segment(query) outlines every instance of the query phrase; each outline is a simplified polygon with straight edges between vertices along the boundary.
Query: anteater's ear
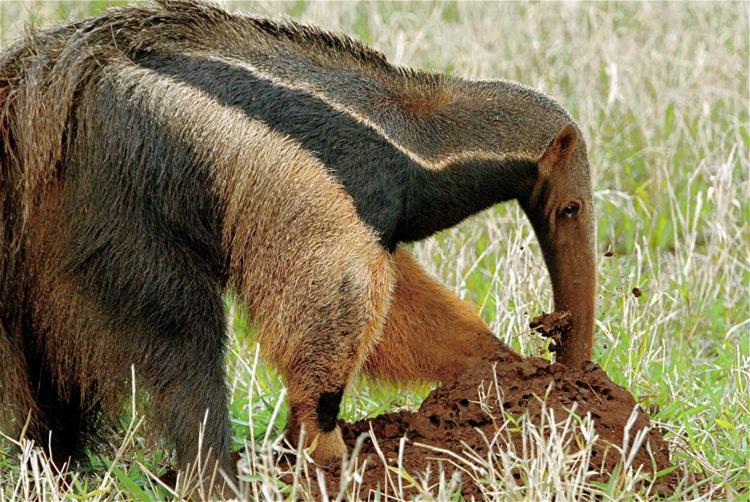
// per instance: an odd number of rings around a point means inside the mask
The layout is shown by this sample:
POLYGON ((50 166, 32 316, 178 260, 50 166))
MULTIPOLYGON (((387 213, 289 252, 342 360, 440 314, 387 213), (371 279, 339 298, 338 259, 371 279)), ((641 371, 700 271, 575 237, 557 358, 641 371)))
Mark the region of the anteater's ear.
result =
POLYGON ((544 153, 538 162, 539 171, 540 177, 547 177, 551 175, 553 171, 566 167, 575 149, 577 143, 578 135, 575 126, 569 122, 563 126, 549 145, 544 153))

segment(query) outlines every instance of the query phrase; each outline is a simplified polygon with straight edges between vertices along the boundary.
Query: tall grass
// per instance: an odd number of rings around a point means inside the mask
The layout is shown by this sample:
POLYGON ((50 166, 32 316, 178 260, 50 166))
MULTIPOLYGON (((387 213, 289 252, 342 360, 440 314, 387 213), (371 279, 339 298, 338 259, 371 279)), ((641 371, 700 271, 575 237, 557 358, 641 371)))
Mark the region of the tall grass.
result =
MULTIPOLYGON (((615 381, 629 388, 665 432, 678 466, 696 477, 686 480, 675 497, 716 496, 747 501, 750 479, 750 190, 749 3, 734 3, 320 3, 296 2, 225 2, 228 8, 263 14, 282 14, 349 33, 381 49, 393 62, 478 78, 514 79, 550 93, 572 112, 585 133, 594 170, 600 256, 596 359, 615 381), (637 286, 644 293, 638 298, 630 292, 637 286)), ((415 246, 417 258, 461 295, 475 303, 498 336, 527 354, 543 355, 544 344, 528 331, 529 317, 552 308, 550 288, 532 231, 514 203, 492 209, 415 246)), ((278 437, 286 418, 282 384, 274 372, 259 361, 250 325, 229 305, 235 336, 229 361, 236 444, 251 446, 241 465, 246 477, 240 493, 253 498, 306 497, 317 476, 310 464, 280 465, 271 450, 283 447, 278 437), (279 471, 290 471, 295 483, 281 483, 279 471)), ((110 457, 94 459, 95 471, 80 473, 70 488, 62 488, 38 451, 24 443, 20 462, 16 450, 0 459, 0 498, 144 499, 183 496, 193 489, 188 481, 174 494, 156 480, 168 461, 163 452, 144 447, 142 425, 133 421, 122 447, 113 444, 110 457)), ((573 458, 553 455, 544 435, 527 423, 528 440, 538 446, 532 459, 507 451, 496 451, 480 465, 488 496, 500 499, 574 499, 599 494, 608 499, 646 498, 655 492, 634 482, 638 473, 624 472, 608 486, 590 485, 573 458), (518 487, 502 473, 508 467, 520 469, 531 483, 518 487)), ((7 43, 25 22, 51 23, 67 17, 78 18, 100 10, 113 2, 18 2, 0 1, 0 39, 7 43)), ((401 407, 416 407, 429 388, 407 390, 362 382, 344 402, 344 417, 351 420, 401 407)), ((456 482, 433 475, 434 487, 425 481, 425 497, 450 498, 456 482)), ((394 479, 389 494, 398 499, 404 482, 420 484, 420 473, 409 473, 409 481, 394 479)), ((356 489, 356 465, 350 465, 349 498, 368 498, 356 489)), ((567 430, 591 439, 584 423, 567 430)), ((478 462, 465 452, 457 462, 478 462)))

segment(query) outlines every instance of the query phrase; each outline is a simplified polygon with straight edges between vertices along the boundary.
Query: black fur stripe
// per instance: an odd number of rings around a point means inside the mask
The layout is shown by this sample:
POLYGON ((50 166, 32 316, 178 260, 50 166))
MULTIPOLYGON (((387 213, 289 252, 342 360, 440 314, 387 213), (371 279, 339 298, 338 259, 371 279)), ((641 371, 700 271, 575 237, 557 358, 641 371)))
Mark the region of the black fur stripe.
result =
POLYGON ((405 187, 409 172, 414 169, 412 161, 377 132, 345 113, 336 110, 322 100, 308 93, 283 87, 258 77, 250 70, 218 60, 189 55, 150 55, 140 60, 139 64, 197 89, 219 100, 222 104, 242 110, 250 118, 261 121, 276 131, 294 138, 307 150, 317 156, 339 180, 354 200, 360 218, 377 232, 383 246, 390 250, 395 249, 397 229, 404 205, 405 187))
POLYGON ((499 202, 522 196, 530 191, 536 172, 536 163, 522 160, 498 160, 468 159, 460 160, 440 170, 429 170, 415 162, 377 131, 346 113, 337 110, 321 99, 307 92, 276 84, 237 64, 200 56, 180 54, 160 55, 149 54, 138 61, 140 65, 210 95, 226 106, 239 109, 251 119, 261 121, 274 130, 295 139, 307 150, 318 157, 352 197, 360 218, 379 234, 381 244, 391 252, 399 242, 410 242, 428 237, 437 231, 454 226, 465 218, 499 202))

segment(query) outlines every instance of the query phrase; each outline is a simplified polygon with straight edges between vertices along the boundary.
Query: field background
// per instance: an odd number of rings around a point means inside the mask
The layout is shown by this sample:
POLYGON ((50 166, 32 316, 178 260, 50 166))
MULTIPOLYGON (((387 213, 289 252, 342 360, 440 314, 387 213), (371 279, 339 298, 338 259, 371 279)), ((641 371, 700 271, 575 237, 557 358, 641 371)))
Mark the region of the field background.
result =
MULTIPOLYGON (((594 359, 618 383, 628 388, 666 434, 677 466, 698 475, 686 480, 675 498, 710 497, 750 500, 750 127, 749 114, 750 4, 746 3, 343 3, 292 2, 224 2, 230 10, 286 16, 348 33, 376 47, 396 63, 469 77, 513 79, 551 94, 573 114, 583 130, 590 148, 598 222, 599 280, 597 334, 594 359), (631 292, 637 286, 643 293, 637 299, 631 292)), ((551 294, 541 255, 520 209, 512 202, 480 214, 456 228, 415 246, 415 253, 426 266, 462 296, 475 303, 498 336, 526 354, 544 355, 544 343, 528 331, 529 318, 551 308, 551 294)), ((134 417, 125 442, 112 445, 112 456, 94 459, 96 472, 80 473, 72 489, 60 488, 41 457, 24 444, 24 463, 10 450, 0 451, 0 500, 14 498, 148 499, 173 496, 154 479, 167 462, 164 452, 144 447, 144 427, 134 417)), ((235 335, 229 360, 236 446, 272 444, 284 425, 283 387, 274 371, 258 362, 253 330, 227 300, 235 335)), ((92 15, 120 1, 62 2, 0 0, 0 39, 5 47, 28 22, 42 25, 92 15)), ((529 487, 499 485, 491 495, 524 499, 599 492, 609 499, 648 497, 650 492, 623 478, 612 485, 559 491, 559 483, 579 483, 561 469, 529 487)), ((404 407, 415 408, 430 388, 404 389, 361 382, 345 401, 343 417, 350 420, 404 407)), ((291 489, 250 458, 246 489, 250 497, 292 496, 291 489)), ((449 487, 433 490, 434 497, 451 498, 449 487)), ((306 496, 303 486, 293 489, 296 496, 306 496)))

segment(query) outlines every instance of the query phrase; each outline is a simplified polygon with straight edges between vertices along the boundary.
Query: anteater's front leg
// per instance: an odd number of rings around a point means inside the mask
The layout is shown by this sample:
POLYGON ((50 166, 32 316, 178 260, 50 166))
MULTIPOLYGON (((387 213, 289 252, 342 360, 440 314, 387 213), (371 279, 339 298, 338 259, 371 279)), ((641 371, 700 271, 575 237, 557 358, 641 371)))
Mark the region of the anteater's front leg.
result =
POLYGON ((387 309, 391 287, 390 255, 379 246, 366 246, 358 250, 343 244, 330 255, 295 263, 294 269, 288 271, 287 286, 267 304, 255 307, 262 312, 260 340, 263 347, 285 376, 289 394, 290 415, 286 438, 296 446, 303 428, 307 451, 318 464, 330 464, 347 453, 337 422, 340 405, 345 389, 380 336, 387 309))
POLYGON ((395 381, 436 380, 444 381, 455 377, 468 367, 486 357, 503 352, 518 356, 497 339, 471 306, 460 299, 444 285, 426 273, 407 250, 400 248, 393 255, 393 266, 396 283, 392 296, 389 312, 381 339, 364 364, 366 372, 373 376, 395 381))

